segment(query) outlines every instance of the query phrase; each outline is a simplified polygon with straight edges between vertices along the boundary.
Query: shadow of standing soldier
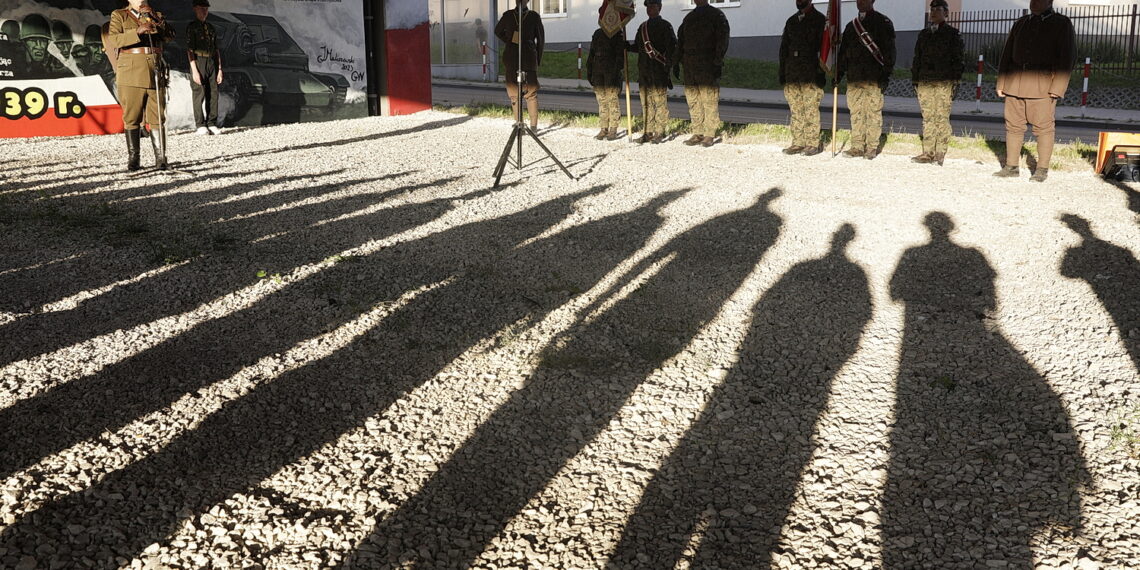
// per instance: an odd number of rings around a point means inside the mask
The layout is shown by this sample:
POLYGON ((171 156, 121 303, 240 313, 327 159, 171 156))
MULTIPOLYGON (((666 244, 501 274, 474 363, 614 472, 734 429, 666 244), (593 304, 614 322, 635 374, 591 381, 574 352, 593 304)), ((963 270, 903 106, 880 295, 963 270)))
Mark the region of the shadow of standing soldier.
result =
POLYGON ((722 385, 718 387, 699 418, 650 483, 628 525, 612 560, 623 567, 674 568, 684 559, 692 568, 767 568, 802 472, 815 447, 811 442, 819 414, 826 405, 835 373, 854 353, 873 309, 866 272, 848 258, 845 249, 855 235, 854 227, 846 223, 833 235, 831 250, 822 258, 801 262, 789 270, 753 307, 751 328, 740 350, 740 358, 722 385), (686 552, 693 542, 699 544, 695 552, 686 552))
MULTIPOLYGON (((562 469, 604 430, 644 379, 689 344, 693 337, 714 317, 776 239, 781 221, 768 207, 780 192, 776 188, 763 194, 752 207, 716 217, 684 232, 627 273, 627 279, 644 273, 659 262, 664 264, 658 272, 595 319, 576 325, 542 351, 542 362, 527 383, 493 414, 420 491, 377 527, 371 539, 388 559, 381 562, 438 567, 468 567, 502 530, 562 469)), ((657 225, 657 215, 626 223, 627 231, 657 225)), ((599 304, 624 287, 624 281, 599 298, 599 304)), ((372 567, 359 560, 347 566, 372 567)))
POLYGON ((1065 214, 1060 218, 1070 229, 1082 237, 1081 245, 1068 249, 1061 265, 1062 276, 1084 280, 1093 289, 1112 318, 1134 365, 1134 370, 1140 371, 1140 264, 1131 251, 1096 237, 1087 220, 1077 215, 1065 214))
POLYGON ((905 327, 896 388, 896 418, 890 434, 891 457, 883 503, 883 568, 928 568, 973 567, 993 560, 1009 568, 1033 568, 1030 538, 1060 539, 1077 533, 1081 508, 1076 486, 1088 478, 1065 408, 1043 377, 1022 358, 989 317, 996 306, 995 273, 981 252, 955 244, 949 237, 954 225, 947 214, 933 211, 925 219, 931 242, 905 251, 890 283, 892 298, 905 303, 905 327))

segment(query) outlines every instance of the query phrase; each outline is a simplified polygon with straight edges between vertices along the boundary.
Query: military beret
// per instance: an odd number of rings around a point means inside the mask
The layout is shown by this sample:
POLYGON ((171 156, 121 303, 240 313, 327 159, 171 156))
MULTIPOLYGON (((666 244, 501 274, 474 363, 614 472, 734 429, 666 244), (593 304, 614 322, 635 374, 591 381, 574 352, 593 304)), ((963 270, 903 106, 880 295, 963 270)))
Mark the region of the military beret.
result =
POLYGON ((930 8, 939 8, 939 7, 948 9, 948 4, 947 0, 932 0, 930 4, 930 8))
POLYGON ((193 0, 192 5, 192 6, 196 7, 200 6, 205 7, 210 7, 210 5, 209 0, 193 0))
POLYGON ((654 5, 652 4, 660 5, 662 4, 662 0, 644 0, 644 4, 645 6, 654 5))

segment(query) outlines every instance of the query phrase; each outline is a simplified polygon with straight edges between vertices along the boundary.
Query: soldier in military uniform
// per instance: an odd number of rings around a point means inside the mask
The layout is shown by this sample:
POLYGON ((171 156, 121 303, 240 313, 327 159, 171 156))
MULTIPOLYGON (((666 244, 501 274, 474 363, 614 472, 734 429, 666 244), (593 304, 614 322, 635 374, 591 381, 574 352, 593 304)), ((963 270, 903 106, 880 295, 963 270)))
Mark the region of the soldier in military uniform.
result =
POLYGON ((679 67, 683 67, 683 77, 684 91, 690 114, 693 134, 684 144, 691 145, 713 146, 716 134, 720 126, 719 109, 719 80, 722 75, 723 63, 728 47, 730 34, 729 23, 722 10, 709 5, 708 0, 694 0, 695 8, 686 15, 678 29, 677 54, 673 69, 674 76, 681 80, 679 67))
POLYGON ((70 27, 65 22, 55 19, 52 23, 52 30, 53 42, 60 54, 64 60, 70 59, 72 48, 74 41, 70 27))
POLYGON ((1055 112, 1057 101, 1065 96, 1075 58, 1075 40, 1074 27, 1068 18, 1052 10, 1053 0, 1030 0, 1030 13, 1015 22, 1006 41, 998 67, 997 94, 1005 99, 1006 146, 1007 154, 1004 167, 993 175, 1000 177, 1017 177, 1023 139, 1027 124, 1032 124, 1038 147, 1037 167, 1030 180, 1042 183, 1047 177, 1055 138, 1055 112))
POLYGON ((218 118, 218 87, 223 81, 222 61, 217 46, 217 34, 213 24, 206 22, 210 5, 208 0, 193 0, 193 9, 196 18, 187 25, 185 32, 185 40, 190 67, 194 117, 198 135, 220 134, 221 130, 217 124, 218 118))
POLYGON ((791 110, 790 127, 792 134, 792 145, 782 150, 786 154, 814 155, 820 153, 820 113, 819 106, 823 96, 823 87, 826 81, 823 69, 820 63, 819 52, 827 18, 813 7, 811 0, 794 0, 798 11, 786 21, 780 45, 778 77, 791 110))
POLYGON ((642 143, 651 142, 656 144, 663 141, 669 120, 669 113, 667 103, 667 92, 674 86, 669 75, 670 63, 674 57, 677 39, 671 24, 660 16, 662 5, 661 0, 645 0, 644 4, 648 15, 647 21, 641 24, 629 45, 629 50, 638 53, 638 81, 643 112, 644 132, 638 142, 642 143))
MULTIPOLYGON (((105 45, 118 50, 117 60, 115 66, 119 101, 123 111, 123 118, 128 150, 128 171, 139 170, 140 129, 145 109, 147 123, 153 134, 160 130, 164 121, 162 105, 156 82, 156 70, 161 73, 162 45, 173 36, 161 15, 150 7, 147 0, 129 0, 129 7, 112 11, 105 45)), ((165 168, 165 141, 162 136, 151 136, 152 143, 155 153, 157 168, 165 168)))
POLYGON ((930 25, 919 33, 915 46, 911 72, 923 118, 922 153, 912 158, 912 162, 943 164, 952 133, 950 118, 953 96, 964 70, 964 44, 958 30, 946 23, 948 4, 946 0, 933 0, 930 4, 930 25))
POLYGON ((626 44, 623 31, 619 31, 611 37, 606 35, 605 31, 600 27, 594 32, 591 42, 586 64, 588 80, 593 88, 599 107, 600 132, 594 137, 598 140, 615 140, 619 138, 618 131, 621 115, 619 105, 619 96, 623 79, 624 60, 626 51, 626 44))
POLYGON ((521 6, 521 19, 516 9, 510 9, 503 13, 494 30, 496 37, 506 45, 501 57, 505 72, 506 88, 512 104, 513 116, 518 116, 518 79, 520 51, 521 45, 521 70, 523 74, 524 90, 523 94, 528 112, 530 128, 537 129, 538 115, 538 107, 537 94, 539 87, 537 71, 542 59, 545 41, 543 24, 538 13, 526 8, 530 0, 517 0, 517 6, 521 6))
POLYGON ((25 48, 25 68, 21 78, 28 79, 52 79, 74 76, 59 60, 48 52, 48 45, 52 41, 51 26, 47 18, 38 14, 31 14, 24 18, 20 30, 20 36, 25 48))
POLYGON ((851 117, 851 138, 850 147, 844 154, 849 157, 861 157, 872 159, 877 156, 879 140, 882 133, 883 94, 888 84, 896 60, 895 33, 892 21, 886 16, 873 9, 874 0, 855 0, 860 14, 845 27, 838 56, 836 81, 847 78, 847 102, 851 117))

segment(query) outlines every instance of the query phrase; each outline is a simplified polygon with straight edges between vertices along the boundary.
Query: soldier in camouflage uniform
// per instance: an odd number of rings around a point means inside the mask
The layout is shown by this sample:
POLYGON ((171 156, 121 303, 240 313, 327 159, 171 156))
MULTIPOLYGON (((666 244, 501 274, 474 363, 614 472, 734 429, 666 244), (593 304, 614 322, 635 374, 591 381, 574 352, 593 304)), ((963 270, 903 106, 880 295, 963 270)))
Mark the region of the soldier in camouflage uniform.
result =
POLYGON ((945 23, 948 12, 947 0, 933 0, 930 4, 930 25, 919 33, 914 52, 911 72, 923 118, 923 153, 912 158, 913 162, 943 164, 949 141, 952 135, 950 116, 954 91, 964 72, 963 41, 957 29, 945 23))
POLYGON ((629 49, 638 53, 638 81, 643 112, 644 132, 638 142, 642 143, 651 142, 655 144, 663 142, 669 119, 669 113, 667 105, 667 92, 674 86, 669 75, 670 63, 673 59, 677 41, 672 25, 660 16, 662 4, 660 0, 644 0, 648 18, 638 29, 635 38, 631 41, 629 49))
POLYGON ((882 133, 882 119, 883 93, 887 87, 894 66, 896 55, 894 26, 889 18, 873 9, 874 0, 855 0, 860 14, 845 27, 838 56, 836 82, 847 77, 847 102, 851 117, 851 144, 844 156, 872 159, 877 156, 879 140, 882 133), (865 35, 858 32, 862 29, 865 35))
POLYGON ((678 30, 677 57, 673 67, 674 76, 680 78, 680 67, 684 68, 684 90, 690 113, 693 135, 683 143, 690 146, 699 144, 708 148, 715 143, 715 135, 720 126, 719 109, 719 80, 722 74, 724 56, 727 52, 730 34, 729 23, 722 10, 709 5, 708 0, 694 0, 695 7, 684 19, 678 30))
POLYGON ((822 99, 825 75, 819 61, 819 51, 827 18, 814 8, 810 0, 795 0, 797 12, 786 21, 780 45, 779 78, 791 111, 790 127, 792 132, 792 145, 782 150, 786 154, 804 154, 810 156, 820 153, 820 113, 819 106, 822 99))
POLYGON ((610 38, 600 26, 593 35, 586 64, 588 79, 593 88, 599 106, 600 132, 594 137, 598 140, 617 140, 621 115, 619 105, 619 96, 623 81, 624 61, 626 50, 624 31, 619 31, 610 38))

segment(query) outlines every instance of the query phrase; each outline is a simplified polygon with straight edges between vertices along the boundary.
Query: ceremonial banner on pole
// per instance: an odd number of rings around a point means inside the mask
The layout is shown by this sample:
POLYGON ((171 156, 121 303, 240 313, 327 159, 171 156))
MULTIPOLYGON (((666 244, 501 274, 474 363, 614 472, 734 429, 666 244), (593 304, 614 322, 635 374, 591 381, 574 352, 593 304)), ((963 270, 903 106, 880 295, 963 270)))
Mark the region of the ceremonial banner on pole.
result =
POLYGON ((635 12, 634 0, 605 0, 599 10, 599 26, 608 37, 612 37, 620 31, 622 31, 627 23, 632 20, 635 12))
POLYGON ((820 48, 820 65, 827 73, 832 74, 836 63, 838 50, 842 31, 840 9, 840 0, 829 0, 828 7, 827 21, 820 48))

